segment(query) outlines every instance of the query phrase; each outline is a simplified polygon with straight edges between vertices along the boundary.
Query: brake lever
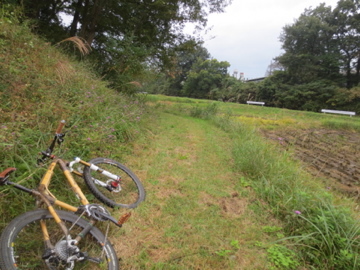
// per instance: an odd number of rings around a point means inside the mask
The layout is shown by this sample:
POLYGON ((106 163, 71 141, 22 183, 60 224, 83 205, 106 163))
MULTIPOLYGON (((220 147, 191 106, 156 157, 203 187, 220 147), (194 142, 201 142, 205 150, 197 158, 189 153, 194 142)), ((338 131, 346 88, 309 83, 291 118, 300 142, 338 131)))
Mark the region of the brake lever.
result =
POLYGON ((61 144, 64 140, 65 134, 66 136, 67 130, 66 132, 54 135, 57 137, 57 142, 60 146, 61 144))

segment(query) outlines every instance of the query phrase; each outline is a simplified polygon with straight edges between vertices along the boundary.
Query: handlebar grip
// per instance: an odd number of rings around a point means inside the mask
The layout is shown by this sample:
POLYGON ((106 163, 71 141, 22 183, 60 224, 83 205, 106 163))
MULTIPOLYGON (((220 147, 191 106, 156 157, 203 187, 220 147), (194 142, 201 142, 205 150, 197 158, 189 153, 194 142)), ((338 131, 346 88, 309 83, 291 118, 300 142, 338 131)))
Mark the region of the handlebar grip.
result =
POLYGON ((56 130, 56 133, 54 134, 60 134, 62 130, 62 128, 63 128, 65 124, 65 120, 61 120, 56 130))

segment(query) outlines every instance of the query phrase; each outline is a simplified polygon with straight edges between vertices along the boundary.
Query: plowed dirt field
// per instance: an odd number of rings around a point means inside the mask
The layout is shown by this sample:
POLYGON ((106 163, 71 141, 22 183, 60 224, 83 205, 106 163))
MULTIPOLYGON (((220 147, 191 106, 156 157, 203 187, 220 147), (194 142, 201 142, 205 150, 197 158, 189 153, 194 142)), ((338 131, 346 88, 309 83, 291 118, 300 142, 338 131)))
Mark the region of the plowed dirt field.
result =
POLYGON ((324 177, 330 180, 330 186, 350 196, 355 196, 360 200, 360 134, 356 132, 335 130, 319 129, 311 129, 307 130, 292 130, 262 131, 263 135, 270 140, 274 142, 284 149, 293 148, 296 158, 301 160, 304 164, 305 168, 313 175, 317 177, 324 177))

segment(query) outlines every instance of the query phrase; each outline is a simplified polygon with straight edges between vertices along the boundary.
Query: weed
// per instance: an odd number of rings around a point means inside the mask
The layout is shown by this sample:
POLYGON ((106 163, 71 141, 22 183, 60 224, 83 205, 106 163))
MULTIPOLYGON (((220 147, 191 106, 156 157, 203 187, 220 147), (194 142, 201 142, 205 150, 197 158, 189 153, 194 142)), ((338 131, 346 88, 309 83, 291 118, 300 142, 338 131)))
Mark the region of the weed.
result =
POLYGON ((240 180, 239 180, 242 187, 247 187, 251 186, 251 183, 248 181, 243 177, 241 177, 240 180))
POLYGON ((231 249, 222 249, 218 251, 214 252, 218 255, 222 257, 226 257, 232 254, 233 254, 240 249, 239 241, 237 240, 232 240, 230 243, 230 245, 231 249))
POLYGON ((313 261, 314 264, 323 265, 324 270, 333 268, 340 269, 355 269, 360 267, 359 256, 359 251, 360 223, 354 221, 346 210, 341 208, 337 209, 330 205, 325 203, 321 208, 315 209, 314 214, 308 217, 301 215, 298 216, 306 222, 302 230, 302 235, 297 237, 297 243, 303 246, 311 246, 313 250, 312 250, 311 254, 307 254, 313 261))
POLYGON ((191 108, 190 112, 190 116, 203 119, 209 119, 213 117, 217 114, 218 110, 218 106, 216 102, 208 104, 205 107, 203 106, 198 105, 191 108))
POLYGON ((226 257, 233 253, 233 251, 231 250, 222 249, 220 250, 215 252, 216 254, 222 257, 226 257))
POLYGON ((240 249, 240 245, 238 240, 232 240, 230 243, 230 244, 235 250, 239 250, 240 249))
POLYGON ((334 129, 353 130, 360 131, 360 125, 358 122, 352 121, 350 119, 346 121, 343 120, 345 119, 337 120, 333 120, 325 119, 327 120, 323 120, 321 123, 324 127, 334 129))
POLYGON ((275 268, 273 267, 272 269, 282 269, 286 270, 295 269, 301 264, 298 261, 294 252, 284 246, 275 244, 268 248, 267 250, 270 261, 277 267, 275 268))

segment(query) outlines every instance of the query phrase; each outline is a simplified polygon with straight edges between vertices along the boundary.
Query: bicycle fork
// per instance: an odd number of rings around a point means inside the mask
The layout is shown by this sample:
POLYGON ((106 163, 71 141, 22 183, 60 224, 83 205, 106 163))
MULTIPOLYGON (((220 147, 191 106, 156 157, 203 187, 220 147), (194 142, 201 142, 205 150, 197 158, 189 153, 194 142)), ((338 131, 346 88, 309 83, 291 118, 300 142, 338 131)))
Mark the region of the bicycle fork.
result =
POLYGON ((79 176, 83 177, 83 176, 82 172, 78 172, 73 169, 73 165, 79 163, 88 167, 92 170, 104 175, 110 178, 108 181, 104 182, 93 177, 93 181, 98 185, 103 187, 107 189, 111 192, 120 192, 121 190, 121 184, 120 186, 121 177, 105 170, 91 163, 82 160, 78 157, 76 157, 73 161, 69 162, 69 171, 79 176))

